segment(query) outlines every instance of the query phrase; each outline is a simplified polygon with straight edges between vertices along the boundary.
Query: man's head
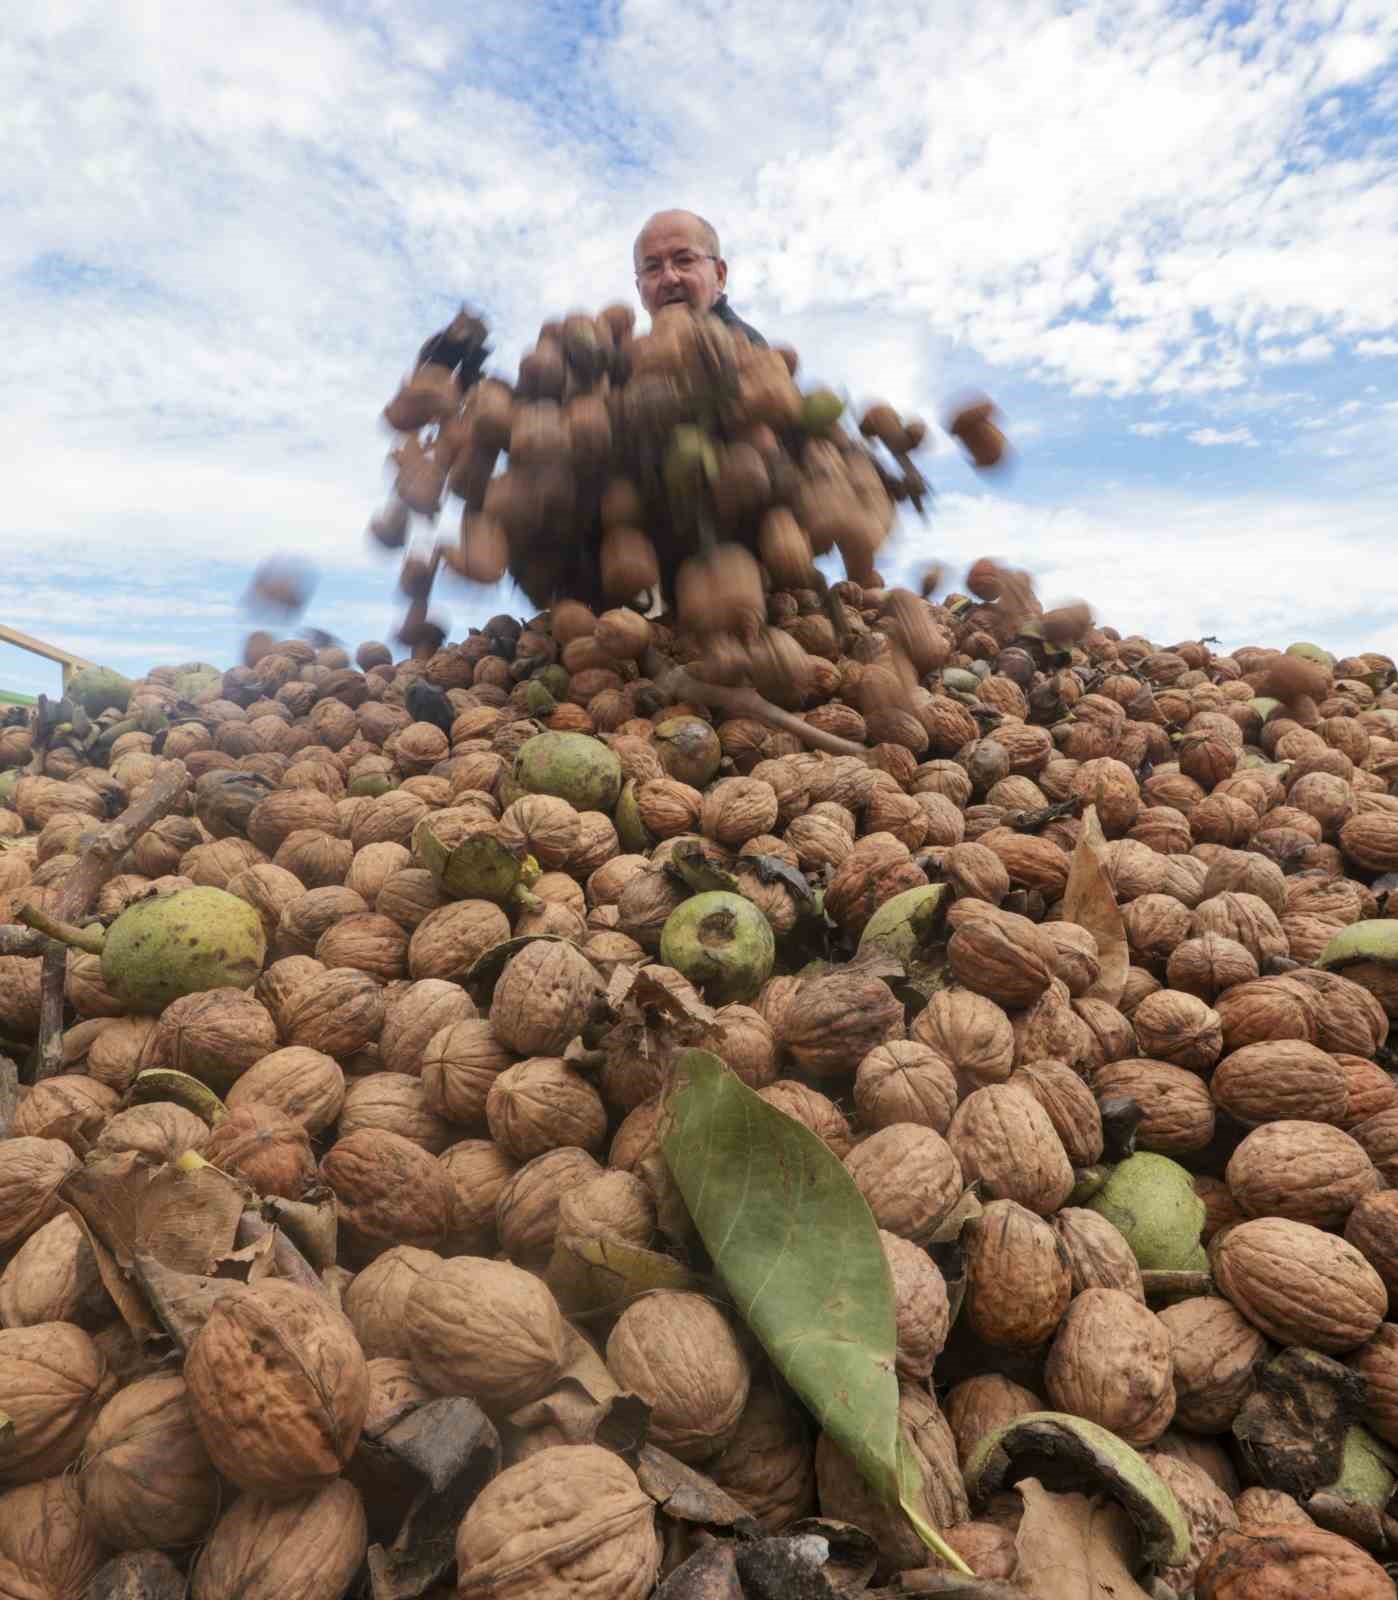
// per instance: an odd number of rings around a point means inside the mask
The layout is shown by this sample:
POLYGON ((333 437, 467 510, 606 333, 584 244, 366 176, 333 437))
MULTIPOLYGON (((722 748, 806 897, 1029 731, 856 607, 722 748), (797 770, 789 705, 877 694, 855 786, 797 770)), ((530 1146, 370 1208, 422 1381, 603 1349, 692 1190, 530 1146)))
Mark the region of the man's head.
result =
POLYGON ((722 259, 718 235, 710 223, 690 211, 668 210, 657 213, 648 220, 637 237, 633 252, 637 286, 643 306, 652 316, 665 305, 682 301, 698 311, 708 311, 725 289, 727 271, 726 262, 722 259))

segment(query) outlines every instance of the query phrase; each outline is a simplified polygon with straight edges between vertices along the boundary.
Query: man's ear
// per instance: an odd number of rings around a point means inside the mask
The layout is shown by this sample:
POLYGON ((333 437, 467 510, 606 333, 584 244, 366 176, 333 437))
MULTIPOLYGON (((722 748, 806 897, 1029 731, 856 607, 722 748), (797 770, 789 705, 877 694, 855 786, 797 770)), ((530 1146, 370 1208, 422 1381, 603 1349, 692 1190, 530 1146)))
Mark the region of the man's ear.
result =
POLYGON ((720 294, 726 289, 727 270, 726 261, 720 258, 715 263, 715 269, 717 285, 720 294))

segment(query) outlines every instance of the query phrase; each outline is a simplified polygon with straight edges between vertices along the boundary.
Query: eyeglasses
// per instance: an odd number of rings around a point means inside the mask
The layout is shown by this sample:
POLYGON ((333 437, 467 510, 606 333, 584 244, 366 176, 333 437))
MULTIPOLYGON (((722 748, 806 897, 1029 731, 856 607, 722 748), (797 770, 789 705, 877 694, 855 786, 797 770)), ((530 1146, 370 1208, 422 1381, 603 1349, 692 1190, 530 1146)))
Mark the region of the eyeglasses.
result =
MULTIPOLYGON (((712 254, 704 254, 686 250, 677 253, 668 259, 668 264, 677 274, 686 275, 694 271, 705 261, 716 261, 718 257, 712 254)), ((638 275, 642 280, 653 281, 662 276, 667 264, 666 260, 651 258, 642 263, 638 275)))

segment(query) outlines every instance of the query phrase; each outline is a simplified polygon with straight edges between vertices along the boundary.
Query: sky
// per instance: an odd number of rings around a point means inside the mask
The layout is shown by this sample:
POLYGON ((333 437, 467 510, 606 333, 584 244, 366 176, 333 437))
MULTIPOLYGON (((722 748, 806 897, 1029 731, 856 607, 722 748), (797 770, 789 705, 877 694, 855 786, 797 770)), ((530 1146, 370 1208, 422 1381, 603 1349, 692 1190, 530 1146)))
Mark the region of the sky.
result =
MULTIPOLYGON (((761 0, 743 8, 697 0, 330 0, 236 0, 192 8, 158 0, 52 0, 16 11, 0 34, 0 412, 5 464, 0 510, 0 621, 127 672, 193 659, 232 664, 251 625, 239 604, 258 560, 293 551, 320 575, 305 620, 354 644, 392 630, 396 562, 370 547, 364 527, 387 487, 382 410, 423 338, 469 299, 494 329, 494 368, 509 378, 545 318, 635 298, 629 247, 645 216, 668 205, 696 209, 719 226, 738 313, 802 354, 802 378, 938 420, 954 394, 980 388, 997 399, 1016 452, 1012 471, 979 477, 934 427, 924 467, 939 495, 928 521, 907 520, 880 567, 895 582, 940 559, 956 574, 984 554, 1030 569, 1045 600, 1085 596, 1102 622, 1166 645, 1187 638, 1398 653, 1398 10, 1387 0, 1180 4, 1162 0, 761 0)), ((499 611, 531 609, 506 591, 438 587, 454 638, 499 611)), ((0 689, 56 692, 57 668, 0 644, 0 689)))

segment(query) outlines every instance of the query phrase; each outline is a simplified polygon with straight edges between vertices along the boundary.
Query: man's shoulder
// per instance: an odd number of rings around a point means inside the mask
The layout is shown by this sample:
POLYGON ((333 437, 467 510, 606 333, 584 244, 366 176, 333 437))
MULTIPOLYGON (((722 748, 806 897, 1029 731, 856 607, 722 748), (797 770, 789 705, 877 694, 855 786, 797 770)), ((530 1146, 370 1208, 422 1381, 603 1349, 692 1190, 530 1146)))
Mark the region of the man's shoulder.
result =
POLYGON ((727 325, 743 333, 752 344, 760 348, 767 348, 767 341, 759 332, 735 313, 725 294, 713 304, 712 313, 727 325))

